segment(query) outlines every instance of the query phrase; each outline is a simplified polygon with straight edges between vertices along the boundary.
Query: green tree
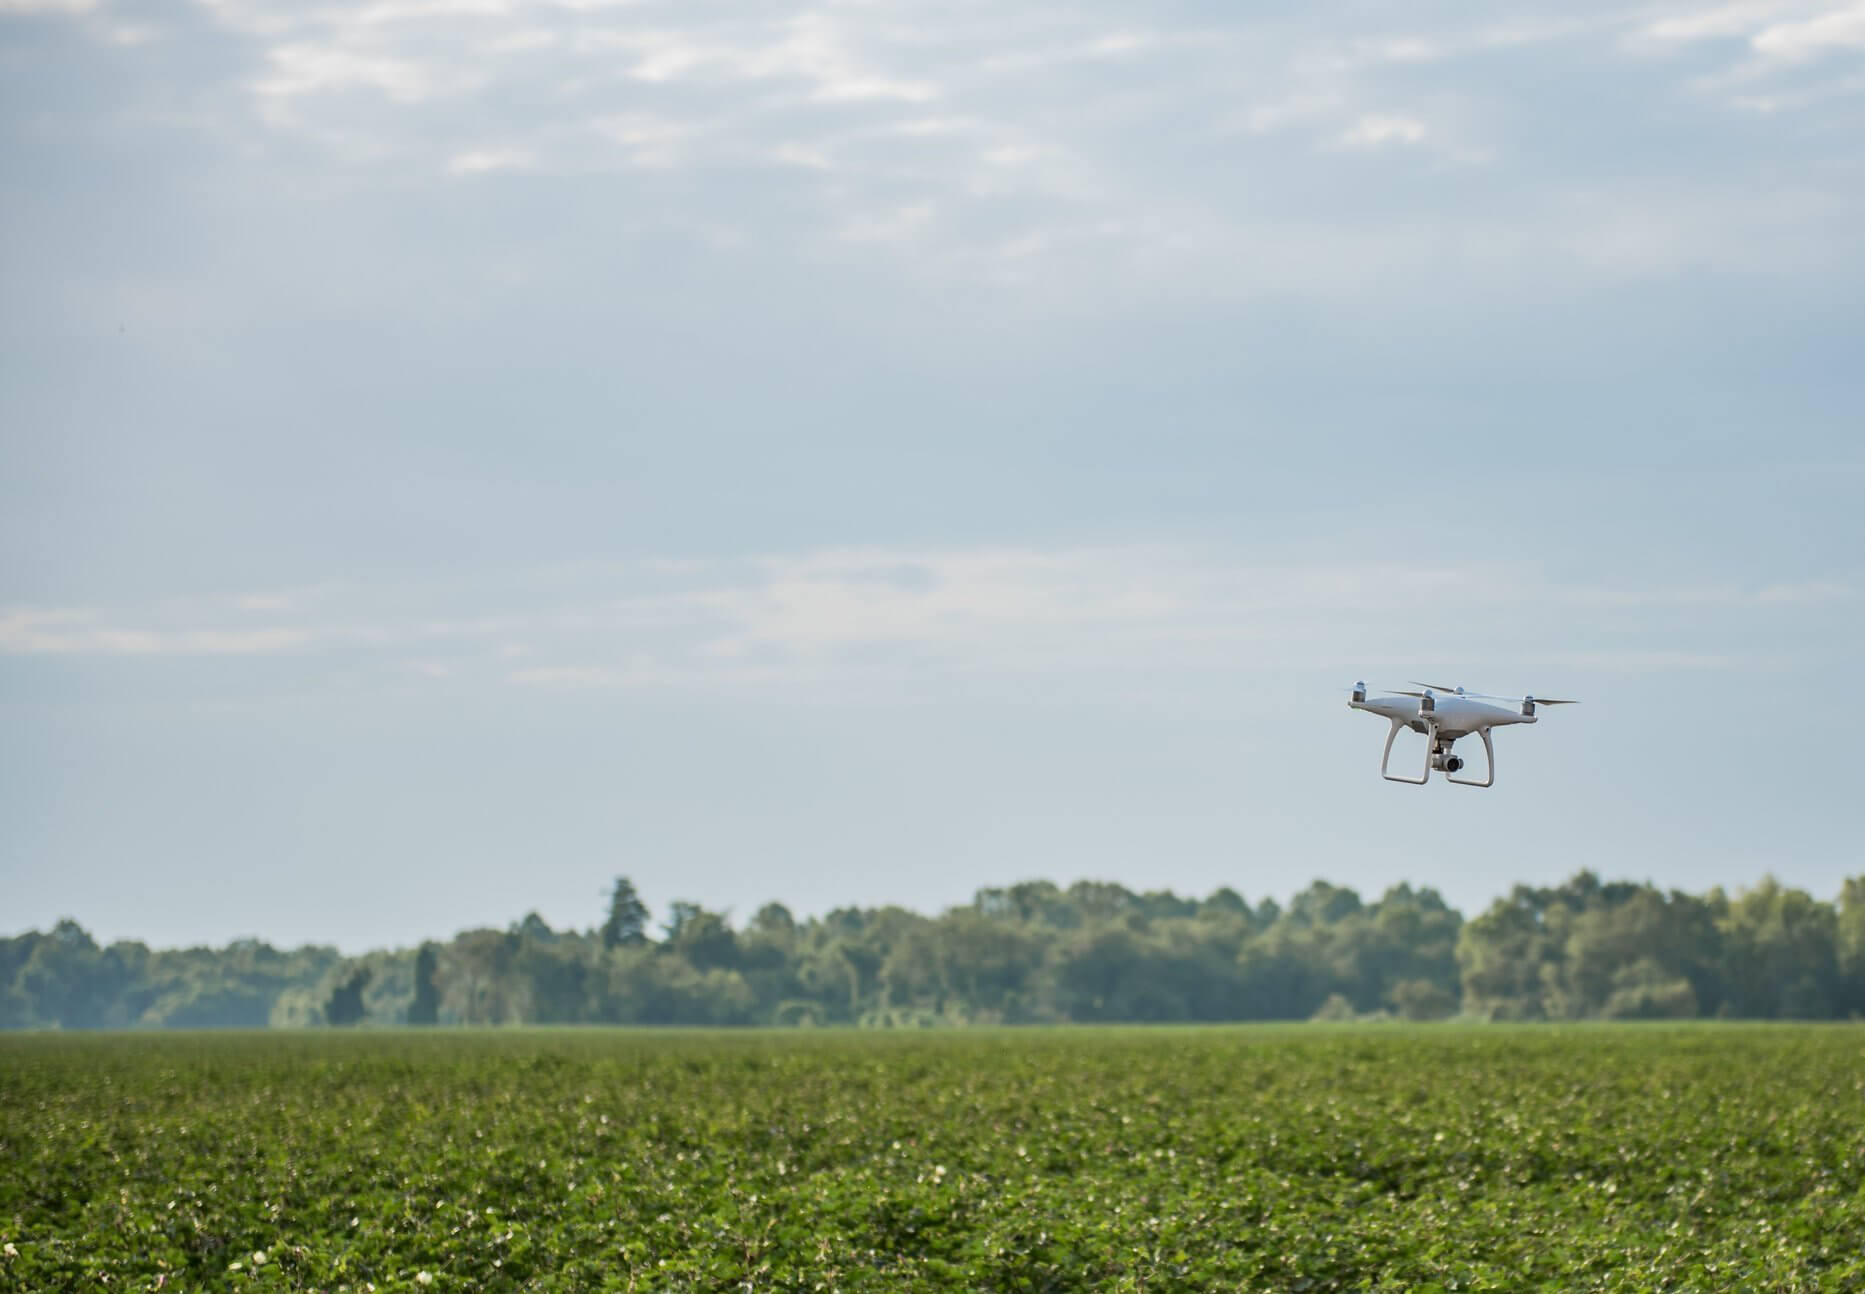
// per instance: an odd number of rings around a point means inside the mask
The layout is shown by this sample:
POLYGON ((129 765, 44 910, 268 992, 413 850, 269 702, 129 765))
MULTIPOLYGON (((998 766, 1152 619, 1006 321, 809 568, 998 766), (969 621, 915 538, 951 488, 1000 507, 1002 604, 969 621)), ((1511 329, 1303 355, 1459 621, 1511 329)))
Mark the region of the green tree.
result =
POLYGON ((1852 1016, 1865 1015, 1865 875, 1845 879, 1840 894, 1836 919, 1836 933, 1838 968, 1841 979, 1841 1011, 1852 1016))
POLYGON ((324 1007, 325 1020, 330 1026, 341 1027, 353 1026, 365 1018, 363 995, 371 977, 371 972, 367 967, 354 970, 334 988, 324 1007))
POLYGON ((735 969, 739 961, 737 938, 722 914, 707 911, 697 904, 677 900, 672 906, 663 949, 684 959, 697 970, 735 969))
POLYGON ((431 942, 424 942, 417 953, 414 965, 414 996, 407 1012, 407 1021, 410 1025, 427 1026, 436 1024, 439 1018, 440 992, 438 980, 439 964, 438 948, 431 942))
POLYGON ((612 890, 607 918, 601 929, 603 943, 606 948, 637 946, 647 942, 648 909, 641 900, 632 882, 627 877, 617 877, 612 890))
POLYGON ((1804 891, 1783 887, 1770 875, 1761 884, 1732 900, 1721 923, 1725 952, 1725 1010, 1736 1016, 1771 1018, 1830 1018, 1841 999, 1837 914, 1831 905, 1820 903, 1804 891))

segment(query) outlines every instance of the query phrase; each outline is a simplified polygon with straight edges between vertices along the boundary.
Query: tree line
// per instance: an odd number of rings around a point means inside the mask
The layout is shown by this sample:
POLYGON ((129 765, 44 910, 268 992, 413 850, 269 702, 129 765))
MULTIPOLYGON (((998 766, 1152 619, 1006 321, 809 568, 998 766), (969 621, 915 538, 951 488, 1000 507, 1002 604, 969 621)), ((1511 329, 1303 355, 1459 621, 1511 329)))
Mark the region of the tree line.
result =
POLYGON ((1520 886, 1468 921, 1434 890, 1398 884, 1370 903, 1353 890, 1318 880, 1283 906, 1223 888, 1202 899, 1084 880, 1065 888, 1040 880, 978 891, 970 903, 931 917, 896 907, 844 908, 804 920, 772 902, 736 927, 727 914, 676 901, 658 929, 629 879, 616 879, 603 923, 587 930, 554 929, 534 912, 506 929, 477 929, 411 948, 347 957, 327 946, 282 950, 252 939, 217 948, 154 950, 130 940, 101 946, 74 920, 0 941, 0 1028, 256 1027, 558 1024, 923 1027, 1004 1024, 1468 1017, 1487 1020, 1758 1018, 1826 1019, 1865 1016, 1865 875, 1847 880, 1832 903, 1768 879, 1745 892, 1692 894, 1631 882, 1605 882, 1586 870, 1556 888, 1520 886))

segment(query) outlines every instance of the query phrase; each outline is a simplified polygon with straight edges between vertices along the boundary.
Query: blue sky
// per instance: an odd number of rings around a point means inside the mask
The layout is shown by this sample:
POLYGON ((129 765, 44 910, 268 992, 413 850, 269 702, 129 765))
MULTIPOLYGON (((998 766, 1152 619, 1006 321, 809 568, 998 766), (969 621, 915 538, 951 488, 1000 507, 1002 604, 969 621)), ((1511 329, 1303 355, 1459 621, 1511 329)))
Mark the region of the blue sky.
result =
POLYGON ((1853 826, 1865 764, 1843 708, 1865 643, 1865 419, 1865 3, 1241 6, 856 1, 807 5, 594 0, 0 0, 0 928, 75 916, 101 933, 175 944, 247 935, 366 948, 520 916, 592 924, 610 876, 632 874, 652 903, 947 906, 981 886, 1037 876, 1285 897, 1308 882, 1433 884, 1471 910, 1516 881, 1552 882, 1581 866, 1695 890, 1776 875, 1825 895, 1865 868, 1853 826), (1494 791, 1379 782, 1380 725, 1345 709, 1343 687, 1441 677, 1489 690, 1580 696, 1588 703, 1501 736, 1494 791))

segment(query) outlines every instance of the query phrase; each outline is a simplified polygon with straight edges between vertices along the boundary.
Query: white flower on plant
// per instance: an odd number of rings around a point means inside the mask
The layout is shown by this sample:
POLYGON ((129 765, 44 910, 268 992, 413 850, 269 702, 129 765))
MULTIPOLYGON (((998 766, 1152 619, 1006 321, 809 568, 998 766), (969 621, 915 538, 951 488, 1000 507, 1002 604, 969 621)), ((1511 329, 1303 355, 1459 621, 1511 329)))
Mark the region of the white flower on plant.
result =
POLYGON ((252 1255, 252 1261, 255 1266, 262 1266, 268 1261, 266 1252, 263 1250, 257 1250, 252 1255))
POLYGON ((13 1258, 18 1256, 18 1251, 14 1243, 10 1242, 6 1242, 0 1251, 6 1258, 13 1258))
POLYGON ((416 1283, 423 1286, 427 1286, 432 1284, 434 1279, 432 1274, 426 1270, 418 1271, 415 1277, 416 1283))

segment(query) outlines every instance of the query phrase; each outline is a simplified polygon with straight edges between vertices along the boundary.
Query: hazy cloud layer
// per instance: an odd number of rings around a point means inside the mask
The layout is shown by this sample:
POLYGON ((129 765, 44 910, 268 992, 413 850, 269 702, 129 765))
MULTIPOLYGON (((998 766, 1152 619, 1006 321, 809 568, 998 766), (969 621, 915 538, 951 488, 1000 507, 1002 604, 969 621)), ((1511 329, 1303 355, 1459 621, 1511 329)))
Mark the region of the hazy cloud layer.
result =
POLYGON ((1819 626, 1850 612, 1855 590, 1843 582, 1638 588, 1566 584, 1498 563, 1456 562, 1417 567, 1380 559, 1345 565, 1289 564, 1175 545, 1107 549, 844 549, 728 560, 685 560, 545 571, 482 585, 335 587, 121 610, 16 608, 0 614, 0 651, 18 656, 133 657, 292 656, 301 680, 338 658, 353 675, 359 652, 379 683, 414 675, 478 687, 784 689, 908 683, 934 675, 1102 675, 1106 687, 1126 671, 1219 671, 1231 679, 1264 670, 1428 668, 1429 651, 1392 655, 1391 643, 1433 643, 1453 620, 1461 649, 1523 672, 1560 666, 1637 673, 1760 665, 1838 663, 1816 643, 1819 626), (1613 641, 1612 651, 1553 647, 1576 619, 1590 623, 1588 642, 1613 641), (1759 612, 1771 621, 1759 634, 1750 621, 1759 612))
POLYGON ((365 0, 344 4, 211 0, 181 14, 129 0, 12 0, 11 14, 76 22, 167 83, 129 111, 194 122, 240 150, 303 156, 347 184, 490 185, 605 180, 627 198, 617 227, 781 254, 879 264, 912 279, 1040 288, 1046 298, 1344 294, 1396 275, 1574 273, 1632 277, 1705 268, 1761 272, 1854 262, 1864 210, 1845 141, 1859 128, 1864 9, 1828 0, 1719 6, 1590 4, 1482 10, 1443 4, 1241 18, 1183 5, 1138 15, 1121 7, 851 2, 786 7, 552 0, 365 0), (1795 115, 1784 137, 1749 138, 1743 114, 1795 115), (1680 136, 1718 144, 1716 156, 1678 145, 1680 136), (212 39, 224 53, 208 67, 195 56, 212 39))

